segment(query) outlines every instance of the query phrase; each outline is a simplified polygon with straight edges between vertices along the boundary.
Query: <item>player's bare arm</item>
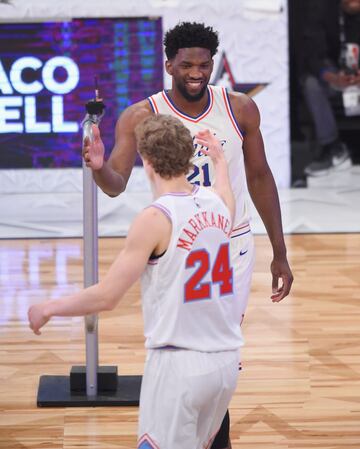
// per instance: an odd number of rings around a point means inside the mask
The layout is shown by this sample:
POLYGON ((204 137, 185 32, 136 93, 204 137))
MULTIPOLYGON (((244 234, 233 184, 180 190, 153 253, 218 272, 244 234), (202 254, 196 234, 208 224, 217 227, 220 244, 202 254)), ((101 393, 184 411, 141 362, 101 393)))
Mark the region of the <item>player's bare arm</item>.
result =
POLYGON ((111 266, 104 278, 96 284, 77 293, 57 300, 52 300, 31 306, 28 313, 30 327, 36 335, 40 335, 40 328, 46 324, 53 316, 81 316, 113 309, 125 293, 142 274, 151 254, 159 254, 165 251, 169 242, 171 233, 171 224, 161 211, 153 207, 149 207, 139 214, 131 226, 123 249, 111 266), (151 230, 144 233, 144 229, 151 230))
POLYGON ((287 260, 285 243, 283 233, 279 200, 276 185, 272 174, 267 162, 264 149, 264 145, 260 129, 260 115, 257 107, 253 100, 245 95, 232 93, 230 97, 233 110, 240 127, 244 132, 244 139, 243 146, 245 166, 248 187, 250 195, 259 214, 265 226, 271 242, 273 250, 273 260, 271 264, 272 280, 272 294, 271 299, 275 302, 280 301, 289 294, 293 280, 293 276, 287 260), (282 284, 278 284, 281 278, 282 284))
POLYGON ((207 155, 211 158, 216 174, 216 180, 212 187, 215 192, 220 196, 230 210, 232 220, 234 220, 235 210, 235 201, 229 177, 228 167, 220 141, 208 130, 201 130, 195 136, 198 143, 204 147, 199 149, 202 153, 207 155))
POLYGON ((124 191, 136 159, 136 145, 134 132, 135 126, 152 113, 151 107, 146 99, 125 109, 117 121, 115 129, 115 143, 108 161, 104 161, 104 146, 101 140, 100 132, 96 125, 93 125, 93 131, 94 137, 93 142, 85 140, 83 150, 83 156, 87 166, 91 167, 93 171, 93 176, 96 183, 106 194, 113 197, 118 195, 124 191))

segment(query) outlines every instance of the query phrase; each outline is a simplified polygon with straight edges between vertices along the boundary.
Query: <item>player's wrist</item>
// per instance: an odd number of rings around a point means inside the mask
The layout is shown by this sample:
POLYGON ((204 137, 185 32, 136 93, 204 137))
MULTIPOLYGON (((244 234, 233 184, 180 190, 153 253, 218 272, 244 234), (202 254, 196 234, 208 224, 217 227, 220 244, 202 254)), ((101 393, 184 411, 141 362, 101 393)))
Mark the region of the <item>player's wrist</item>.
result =
POLYGON ((92 167, 92 169, 94 172, 98 172, 98 173, 103 169, 104 165, 104 160, 100 162, 99 162, 94 166, 96 167, 92 167))
POLYGON ((43 304, 41 312, 42 312, 42 316, 44 320, 50 320, 54 314, 52 308, 52 302, 47 302, 43 304))
POLYGON ((222 153, 212 160, 214 167, 223 167, 227 168, 227 162, 224 155, 222 153))
POLYGON ((286 260, 287 258, 287 254, 286 247, 282 247, 282 248, 277 249, 273 251, 273 258, 276 260, 286 260))

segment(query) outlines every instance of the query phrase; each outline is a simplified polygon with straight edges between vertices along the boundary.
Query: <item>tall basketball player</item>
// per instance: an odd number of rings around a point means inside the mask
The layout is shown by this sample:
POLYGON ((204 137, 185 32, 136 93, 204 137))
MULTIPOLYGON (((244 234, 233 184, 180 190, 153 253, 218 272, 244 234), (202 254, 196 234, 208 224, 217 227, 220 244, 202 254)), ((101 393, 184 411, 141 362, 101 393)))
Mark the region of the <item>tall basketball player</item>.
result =
MULTIPOLYGON (((178 25, 166 33, 164 41, 167 60, 164 67, 172 79, 172 86, 170 90, 160 92, 127 108, 118 119, 115 132, 115 145, 108 161, 104 161, 104 147, 98 133, 93 145, 88 142, 83 147, 83 156, 88 166, 92 168, 95 181, 109 196, 115 196, 124 191, 135 161, 136 151, 134 128, 143 118, 153 114, 169 114, 180 119, 189 130, 194 137, 199 130, 208 129, 221 141, 229 170, 231 183, 236 202, 236 214, 231 239, 231 255, 234 265, 234 274, 244 315, 247 305, 254 259, 254 248, 253 237, 250 229, 246 195, 248 191, 266 227, 273 250, 273 259, 271 264, 272 282, 272 301, 277 302, 283 299, 290 291, 293 278, 287 259, 277 189, 265 156, 263 140, 259 127, 260 119, 258 108, 252 100, 243 93, 227 92, 225 88, 208 85, 213 68, 213 57, 218 47, 218 37, 211 27, 207 27, 202 24, 184 22, 178 25)), ((214 184, 214 176, 212 163, 208 156, 199 151, 198 144, 194 143, 193 167, 188 178, 193 184, 208 186, 214 184)), ((211 449, 222 449, 231 447, 229 439, 229 417, 227 412, 220 432, 211 449)))
POLYGON ((213 189, 191 184, 186 178, 193 153, 193 138, 189 131, 178 119, 169 116, 158 115, 149 117, 136 128, 138 147, 156 199, 151 205, 140 213, 131 226, 124 247, 107 274, 99 283, 71 296, 34 305, 29 310, 30 327, 38 335, 42 326, 53 316, 78 316, 113 309, 128 288, 142 275, 142 296, 147 355, 141 389, 138 449, 204 449, 211 444, 221 424, 237 382, 239 357, 239 351, 242 341, 239 323, 243 311, 235 293, 234 272, 230 256, 230 240, 235 208, 235 202, 229 181, 227 165, 220 142, 207 130, 197 133, 197 142, 205 147, 203 151, 214 164, 217 180, 213 189))

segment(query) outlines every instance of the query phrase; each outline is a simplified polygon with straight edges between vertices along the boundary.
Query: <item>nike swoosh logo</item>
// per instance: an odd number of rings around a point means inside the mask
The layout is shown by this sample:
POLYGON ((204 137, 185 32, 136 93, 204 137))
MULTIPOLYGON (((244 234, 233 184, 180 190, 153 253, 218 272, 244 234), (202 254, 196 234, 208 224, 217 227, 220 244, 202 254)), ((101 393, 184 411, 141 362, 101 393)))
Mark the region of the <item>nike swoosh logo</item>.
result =
POLYGON ((249 250, 243 251, 241 249, 240 253, 240 257, 241 256, 247 253, 248 251, 249 250))

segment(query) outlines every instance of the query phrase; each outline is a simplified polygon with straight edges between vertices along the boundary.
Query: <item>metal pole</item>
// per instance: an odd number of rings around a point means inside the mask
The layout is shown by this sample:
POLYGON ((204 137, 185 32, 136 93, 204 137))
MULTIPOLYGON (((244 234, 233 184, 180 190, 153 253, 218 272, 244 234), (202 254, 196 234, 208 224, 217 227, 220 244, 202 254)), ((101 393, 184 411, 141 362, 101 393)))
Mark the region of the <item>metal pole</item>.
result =
MULTIPOLYGON (((84 390, 84 367, 72 367, 70 377, 64 376, 41 376, 40 381, 37 400, 38 406, 47 407, 62 406, 77 406, 81 407, 98 406, 130 406, 139 405, 139 401, 142 376, 118 376, 116 366, 98 367, 98 315, 89 315, 85 317, 86 351, 86 395, 77 393, 84 390)), ((83 221, 84 261, 83 265, 84 271, 84 287, 88 287, 98 282, 98 228, 97 205, 97 187, 93 179, 91 170, 83 161, 83 221)), ((83 130, 83 138, 87 137, 92 141, 92 124, 98 125, 103 115, 105 106, 99 97, 96 90, 96 98, 86 104, 87 114, 82 122, 83 130)))
MULTIPOLYGON (((98 225, 97 202, 97 187, 92 176, 92 170, 86 166, 83 160, 83 256, 84 278, 84 288, 88 287, 98 282, 98 225)), ((86 371, 86 390, 87 396, 93 397, 97 395, 98 349, 98 319, 97 315, 89 315, 85 317, 86 371)), ((95 115, 87 114, 83 122, 83 138, 88 137, 92 140, 92 132, 91 127, 93 123, 99 123, 99 118, 95 115)))

